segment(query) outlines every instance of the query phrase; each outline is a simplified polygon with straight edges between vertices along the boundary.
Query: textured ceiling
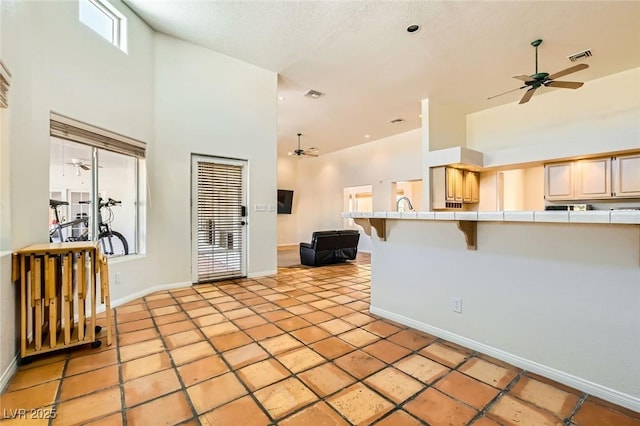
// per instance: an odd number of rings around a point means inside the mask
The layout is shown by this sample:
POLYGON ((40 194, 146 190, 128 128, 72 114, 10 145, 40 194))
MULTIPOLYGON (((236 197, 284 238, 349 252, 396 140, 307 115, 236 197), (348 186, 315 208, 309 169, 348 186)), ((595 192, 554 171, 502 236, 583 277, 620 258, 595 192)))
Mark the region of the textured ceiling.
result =
MULTIPOLYGON (((523 92, 515 92, 490 100, 486 97, 519 87, 519 82, 511 76, 535 73, 534 50, 529 43, 536 38, 545 39, 539 50, 539 71, 553 73, 573 65, 566 56, 590 48, 594 56, 585 60, 590 68, 562 78, 571 81, 586 81, 640 66, 640 1, 503 1, 177 1, 125 0, 126 4, 156 30, 276 72, 279 76, 279 95, 286 99, 279 101, 278 135, 280 156, 296 147, 296 133, 302 132, 302 148, 313 146, 325 153, 399 133, 420 127, 420 100, 429 98, 468 113, 518 101, 523 92), (315 100, 301 96, 308 88, 324 92, 325 96, 315 100), (405 29, 412 24, 419 24, 422 30, 410 34, 405 29), (405 123, 389 124, 394 118, 405 118, 405 123)), ((559 89, 543 88, 535 96, 544 96, 544 92, 559 89)))

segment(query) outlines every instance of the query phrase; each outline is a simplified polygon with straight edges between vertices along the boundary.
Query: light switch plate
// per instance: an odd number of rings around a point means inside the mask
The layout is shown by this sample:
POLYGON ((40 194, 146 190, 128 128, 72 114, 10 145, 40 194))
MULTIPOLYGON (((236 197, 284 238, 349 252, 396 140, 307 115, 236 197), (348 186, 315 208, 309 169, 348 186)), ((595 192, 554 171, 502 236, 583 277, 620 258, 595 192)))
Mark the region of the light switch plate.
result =
POLYGON ((276 208, 274 204, 268 204, 268 208, 267 206, 269 212, 273 212, 277 209, 276 208))
POLYGON ((258 212, 262 212, 266 211, 266 205, 264 204, 255 204, 254 209, 254 210, 258 212))

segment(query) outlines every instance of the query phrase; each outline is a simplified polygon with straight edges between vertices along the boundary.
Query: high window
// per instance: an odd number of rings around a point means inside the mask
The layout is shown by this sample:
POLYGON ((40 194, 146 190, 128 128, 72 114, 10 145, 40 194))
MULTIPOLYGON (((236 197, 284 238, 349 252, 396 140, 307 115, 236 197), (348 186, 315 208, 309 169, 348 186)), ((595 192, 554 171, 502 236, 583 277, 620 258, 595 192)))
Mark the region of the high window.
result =
POLYGON ((145 143, 52 113, 51 118, 49 221, 50 238, 51 242, 94 240, 99 241, 100 249, 109 256, 124 256, 144 251, 145 176, 144 169, 145 143))
POLYGON ((127 43, 126 18, 112 5, 106 0, 79 0, 79 20, 92 29, 105 39, 125 52, 127 51, 127 43))

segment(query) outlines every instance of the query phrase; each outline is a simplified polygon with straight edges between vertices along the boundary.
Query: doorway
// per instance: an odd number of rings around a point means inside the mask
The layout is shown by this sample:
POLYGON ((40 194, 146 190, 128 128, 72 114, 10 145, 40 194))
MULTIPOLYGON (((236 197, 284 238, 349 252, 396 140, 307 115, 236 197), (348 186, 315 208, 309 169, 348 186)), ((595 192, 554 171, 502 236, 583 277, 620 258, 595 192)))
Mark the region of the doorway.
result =
POLYGON ((240 160, 192 155, 192 191, 192 279, 194 283, 199 283, 231 278, 246 277, 246 191, 247 161, 240 160))

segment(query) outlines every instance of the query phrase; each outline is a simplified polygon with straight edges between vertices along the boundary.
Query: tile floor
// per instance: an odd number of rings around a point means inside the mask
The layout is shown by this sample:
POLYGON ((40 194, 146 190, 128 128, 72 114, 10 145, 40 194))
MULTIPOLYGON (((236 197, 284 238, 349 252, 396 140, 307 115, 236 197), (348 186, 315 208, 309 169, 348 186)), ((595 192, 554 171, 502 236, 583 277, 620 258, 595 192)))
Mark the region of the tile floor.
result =
POLYGON ((42 424, 139 425, 181 424, 188 425, 347 425, 351 424, 404 425, 542 425, 613 426, 640 425, 640 415, 443 340, 369 314, 370 267, 364 254, 355 263, 317 268, 280 268, 277 276, 220 283, 151 294, 115 309, 116 344, 95 349, 83 348, 35 359, 31 364, 21 366, 0 398, 4 418, 20 407, 36 417, 55 411, 55 419, 1 420, 2 425, 42 424))

